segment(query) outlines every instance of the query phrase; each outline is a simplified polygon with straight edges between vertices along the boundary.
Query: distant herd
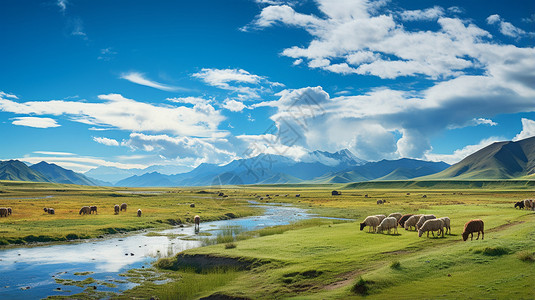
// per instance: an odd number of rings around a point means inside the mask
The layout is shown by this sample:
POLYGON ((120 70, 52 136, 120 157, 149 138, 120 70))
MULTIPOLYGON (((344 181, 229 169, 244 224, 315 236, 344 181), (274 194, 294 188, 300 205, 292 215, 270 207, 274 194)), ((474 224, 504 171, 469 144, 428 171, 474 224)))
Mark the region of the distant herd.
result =
MULTIPOLYGON (((79 215, 94 214, 92 213, 97 214, 98 209, 97 206, 84 206, 79 210, 79 215)), ((114 204, 114 214, 118 215, 120 211, 125 211, 125 213, 127 209, 127 205, 126 203, 122 203, 121 205, 116 204, 115 206, 114 204)), ((12 208, 8 208, 0 207, 0 217, 6 217, 12 214, 12 208)), ((51 214, 55 214, 55 209, 46 207, 42 209, 46 213, 51 214)), ((142 213, 141 209, 137 209, 137 217, 141 217, 142 213)))

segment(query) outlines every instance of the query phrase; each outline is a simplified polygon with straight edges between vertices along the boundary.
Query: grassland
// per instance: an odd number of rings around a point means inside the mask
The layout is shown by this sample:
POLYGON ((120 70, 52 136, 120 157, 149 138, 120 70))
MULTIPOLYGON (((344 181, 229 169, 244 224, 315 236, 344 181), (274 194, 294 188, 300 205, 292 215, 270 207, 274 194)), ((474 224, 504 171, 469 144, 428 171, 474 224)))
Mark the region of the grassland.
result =
POLYGON ((225 219, 254 214, 255 210, 250 207, 246 201, 240 200, 237 193, 227 190, 228 198, 217 197, 216 190, 204 189, 136 189, 92 187, 56 184, 0 181, 0 207, 11 207, 14 213, 6 218, 0 218, 0 245, 23 244, 34 242, 43 242, 62 241, 83 238, 95 238, 103 235, 149 228, 165 228, 176 224, 192 222, 194 216, 199 215, 205 220, 225 219), (79 209, 85 205, 97 205, 98 215, 79 215, 79 209), (127 211, 114 216, 114 204, 128 203, 127 211), (44 206, 56 209, 54 215, 47 214, 43 210, 44 206), (136 217, 137 209, 142 209, 142 217, 136 217), (192 202, 196 207, 189 207, 192 202))
POLYGON ((193 299, 215 295, 256 299, 288 298, 293 299, 414 299, 533 299, 535 294, 535 214, 531 211, 513 209, 514 202, 533 196, 534 191, 522 189, 422 189, 342 189, 342 196, 330 196, 331 186, 266 186, 244 187, 240 190, 244 195, 280 194, 269 201, 290 203, 306 207, 323 215, 357 219, 357 223, 332 220, 307 221, 293 226, 284 226, 265 230, 255 238, 237 239, 232 248, 222 244, 188 250, 172 258, 160 260, 156 265, 179 279, 160 286, 142 285, 128 291, 118 298, 157 296, 161 299, 193 299), (398 234, 375 234, 358 230, 358 221, 371 214, 388 214, 392 212, 413 213, 431 213, 437 216, 449 216, 452 221, 452 234, 437 238, 419 238, 415 232, 400 229, 398 234), (461 235, 464 223, 473 218, 483 218, 486 228, 485 239, 462 242, 461 235), (187 284, 193 277, 199 282, 194 289, 187 284), (387 199, 387 204, 376 205, 377 199, 387 199))

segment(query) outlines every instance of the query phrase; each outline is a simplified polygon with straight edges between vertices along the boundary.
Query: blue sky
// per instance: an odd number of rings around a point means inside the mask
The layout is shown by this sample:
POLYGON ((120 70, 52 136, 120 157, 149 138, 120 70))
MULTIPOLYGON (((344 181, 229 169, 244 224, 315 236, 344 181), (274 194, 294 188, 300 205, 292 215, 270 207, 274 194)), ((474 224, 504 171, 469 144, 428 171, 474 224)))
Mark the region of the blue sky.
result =
POLYGON ((0 131, 3 142, 0 159, 20 159, 33 163, 45 160, 81 172, 100 166, 141 168, 156 164, 175 166, 176 172, 186 171, 204 162, 225 163, 234 159, 262 153, 282 154, 298 160, 305 160, 309 151, 319 150, 333 152, 346 148, 365 160, 393 159, 407 157, 455 162, 494 141, 526 138, 535 135, 535 4, 531 1, 340 1, 328 0, 306 1, 251 0, 247 1, 81 1, 73 0, 25 1, 7 0, 0 3, 0 63, 0 131))

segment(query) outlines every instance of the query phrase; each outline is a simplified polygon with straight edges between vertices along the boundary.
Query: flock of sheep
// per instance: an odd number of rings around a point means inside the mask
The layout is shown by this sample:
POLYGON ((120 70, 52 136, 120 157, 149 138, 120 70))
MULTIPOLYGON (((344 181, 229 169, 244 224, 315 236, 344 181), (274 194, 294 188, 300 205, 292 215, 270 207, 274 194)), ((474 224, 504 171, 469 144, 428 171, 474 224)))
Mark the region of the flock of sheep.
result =
MULTIPOLYGON (((436 216, 431 214, 427 215, 421 214, 416 215, 412 214, 391 213, 388 217, 384 215, 380 215, 368 216, 360 225, 361 232, 368 225, 368 232, 375 232, 380 233, 386 230, 390 235, 391 229, 396 234, 398 226, 410 231, 413 226, 420 237, 426 232, 428 238, 430 231, 434 237, 434 232, 437 231, 437 236, 443 235, 441 236, 444 237, 444 228, 447 233, 451 234, 450 219, 449 217, 436 218, 436 216)), ((471 220, 465 224, 462 235, 465 242, 470 234, 473 240, 473 233, 477 232, 478 234, 476 241, 482 233, 482 240, 484 237, 484 224, 482 220, 477 219, 475 220, 471 220)))
MULTIPOLYGON (((97 214, 97 206, 84 206, 80 209, 79 213, 80 215, 91 214, 93 213, 97 214)), ((119 212, 124 210, 126 213, 127 207, 127 203, 123 203, 119 206, 117 203, 114 207, 114 214, 119 214, 119 212)), ((6 217, 12 214, 12 208, 8 208, 0 207, 0 217, 6 217)), ((42 209, 46 213, 51 214, 55 214, 55 209, 53 208, 48 208, 46 207, 42 209)), ((138 217, 141 217, 142 213, 141 209, 138 209, 137 214, 138 217)))

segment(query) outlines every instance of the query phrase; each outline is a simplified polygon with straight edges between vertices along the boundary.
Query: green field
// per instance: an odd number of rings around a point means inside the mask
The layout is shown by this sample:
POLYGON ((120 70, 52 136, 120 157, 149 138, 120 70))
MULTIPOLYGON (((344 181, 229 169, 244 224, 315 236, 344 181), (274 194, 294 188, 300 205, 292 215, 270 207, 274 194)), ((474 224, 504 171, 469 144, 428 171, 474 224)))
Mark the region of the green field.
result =
POLYGON ((219 244, 188 250, 173 257, 159 260, 155 265, 159 271, 158 279, 167 278, 168 282, 159 285, 149 280, 117 297, 122 298, 196 299, 208 296, 240 297, 250 299, 290 298, 295 299, 386 299, 391 296, 400 299, 534 299, 535 292, 535 212, 512 208, 516 201, 534 196, 534 192, 524 186, 510 183, 494 183, 492 188, 473 188, 472 184, 425 187, 426 183, 398 182, 390 188, 382 188, 382 183, 364 188, 360 185, 274 185, 227 187, 221 190, 230 197, 222 199, 211 192, 221 191, 204 188, 125 189, 5 182, 0 182, 0 206, 11 206, 14 211, 12 216, 0 219, 1 228, 0 239, 4 244, 62 240, 79 237, 95 237, 103 234, 147 228, 163 228, 183 222, 190 222, 195 213, 203 216, 204 221, 262 213, 248 207, 246 200, 266 202, 283 202, 306 208, 322 216, 354 219, 355 221, 313 219, 290 225, 263 229, 257 232, 241 233, 236 238, 221 236, 219 244), (416 232, 399 229, 399 234, 377 234, 359 231, 359 222, 369 214, 410 213, 432 213, 438 217, 449 216, 452 224, 452 234, 444 237, 418 238, 416 232), (485 239, 462 242, 460 234, 466 221, 479 217, 485 221, 485 239), (78 211, 82 205, 98 205, 99 215, 79 216, 78 211), (129 205, 128 213, 113 214, 113 205, 125 202, 129 205), (42 207, 55 207, 56 215, 44 214, 42 207), (342 190, 342 196, 330 196, 333 188, 342 190), (134 215, 139 207, 145 212, 140 219, 134 215), (375 204, 379 199, 388 201, 382 205, 375 204), (263 201, 254 195, 263 195, 263 201))
POLYGON ((162 299, 194 299, 213 295, 259 299, 287 298, 298 299, 346 299, 356 298, 385 299, 392 297, 399 299, 532 299, 535 295, 535 214, 531 211, 513 209, 514 202, 533 196, 533 192, 524 190, 450 189, 445 190, 401 189, 344 189, 341 196, 330 196, 330 190, 324 186, 267 186, 243 187, 243 194, 301 194, 301 198, 291 197, 277 197, 269 201, 291 203, 308 207, 314 212, 329 216, 355 218, 357 222, 345 222, 334 220, 311 220, 298 224, 265 230, 239 238, 228 248, 227 243, 189 250, 172 258, 160 260, 157 265, 174 280, 162 286, 146 283, 127 292, 120 297, 158 297, 162 299), (438 217, 449 216, 452 222, 452 234, 437 238, 418 238, 417 233, 400 229, 398 235, 374 234, 359 230, 358 222, 371 214, 388 214, 393 212, 412 213, 432 213, 438 217), (486 228, 485 240, 461 241, 461 234, 465 222, 475 218, 483 218, 486 228), (387 199, 387 204, 376 205, 377 199, 387 199))
POLYGON ((239 199, 234 191, 227 191, 228 198, 217 197, 216 191, 207 189, 173 189, 169 188, 151 189, 138 189, 95 187, 55 184, 0 181, 0 207, 11 207, 14 213, 6 218, 0 218, 0 245, 21 244, 36 242, 51 242, 82 238, 95 238, 103 235, 149 228, 167 228, 180 223, 192 223, 194 215, 200 215, 204 221, 225 219, 254 214, 255 210, 248 206, 247 202, 239 199), (85 205, 95 205, 98 209, 98 215, 79 215, 79 209, 85 205), (114 215, 114 204, 128 203, 127 211, 114 215), (42 211, 44 207, 56 209, 53 216, 42 211), (136 214, 138 209, 142 209, 142 217, 138 218, 136 214), (191 202, 195 204, 194 208, 190 207, 191 202))

